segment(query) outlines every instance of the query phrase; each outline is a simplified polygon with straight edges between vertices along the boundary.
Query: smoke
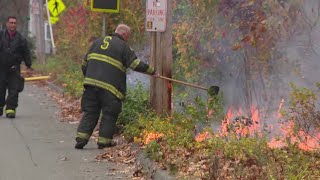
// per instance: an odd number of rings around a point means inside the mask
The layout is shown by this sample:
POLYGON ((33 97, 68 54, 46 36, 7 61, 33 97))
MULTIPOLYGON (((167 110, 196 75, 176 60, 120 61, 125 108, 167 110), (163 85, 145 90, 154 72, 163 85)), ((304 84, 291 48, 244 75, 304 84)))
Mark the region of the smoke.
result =
MULTIPOLYGON (((281 37, 275 37, 274 44, 270 49, 271 54, 267 61, 262 64, 257 63, 253 66, 251 63, 259 60, 252 60, 255 54, 260 53, 256 49, 244 46, 245 50, 235 51, 232 48, 233 43, 238 41, 241 34, 241 29, 226 28, 223 33, 224 38, 208 42, 203 42, 203 47, 199 46, 199 54, 207 60, 212 66, 201 72, 202 78, 197 84, 207 87, 218 85, 223 93, 224 101, 224 108, 226 111, 231 107, 236 110, 241 108, 245 113, 249 113, 251 107, 254 107, 260 111, 261 118, 271 122, 278 111, 279 105, 283 98, 285 107, 289 102, 289 97, 291 89, 289 85, 291 82, 295 84, 299 87, 315 88, 315 83, 320 81, 320 2, 317 0, 306 0, 298 7, 294 4, 280 5, 287 10, 291 16, 291 21, 295 21, 287 31, 280 33, 281 37), (209 53, 206 47, 209 42, 213 49, 224 49, 213 53, 209 53), (268 69, 263 69, 266 65, 268 69), (213 71, 214 73, 208 72, 213 71)), ((138 75, 138 78, 132 72, 128 79, 131 85, 135 80, 140 79, 148 87, 149 78, 144 75, 138 75)), ((205 99, 209 97, 206 92, 186 87, 185 90, 191 93, 192 97, 201 96, 205 99)), ((148 59, 148 50, 143 50, 142 54, 138 53, 138 56, 143 59, 148 59)), ((279 17, 274 15, 266 21, 277 21, 279 17)), ((270 31, 276 31, 274 26, 268 27, 270 31)), ((218 18, 221 23, 222 17, 217 16, 212 18, 218 18)), ((179 18, 182 14, 174 16, 179 18)), ((175 102, 175 105, 180 104, 180 102, 175 102)))
MULTIPOLYGON (((243 108, 248 109, 247 106, 256 106, 271 112, 277 109, 282 97, 287 101, 290 90, 289 83, 291 82, 297 85, 313 89, 316 82, 320 80, 320 70, 319 72, 320 64, 320 8, 319 10, 320 2, 317 0, 307 0, 303 5, 299 21, 295 32, 287 32, 290 38, 281 38, 277 40, 271 57, 268 61, 269 70, 268 75, 264 75, 262 67, 259 73, 259 63, 254 72, 246 68, 248 61, 248 53, 250 54, 253 50, 248 50, 245 52, 238 52, 230 61, 225 58, 221 60, 217 57, 219 63, 217 68, 222 75, 218 82, 224 93, 226 107, 243 108), (250 80, 246 71, 250 71, 250 80)), ((206 81, 211 82, 216 80, 207 78, 206 81)), ((227 53, 234 53, 231 49, 227 53)))
MULTIPOLYGON (((208 76, 203 76, 201 81, 203 85, 209 87, 213 85, 219 85, 223 94, 225 111, 231 109, 235 111, 241 110, 245 116, 251 113, 252 107, 259 111, 262 127, 266 127, 277 122, 279 106, 282 100, 284 100, 283 108, 288 107, 289 103, 291 90, 290 83, 293 83, 299 87, 305 87, 312 90, 316 88, 315 84, 320 81, 320 0, 307 0, 298 6, 295 4, 285 7, 291 16, 291 27, 287 29, 287 32, 280 32, 281 37, 276 37, 274 41, 274 46, 270 48, 270 56, 264 64, 258 63, 259 59, 253 60, 255 54, 261 53, 258 50, 251 47, 245 46, 243 51, 234 51, 232 48, 232 43, 237 41, 241 30, 237 29, 227 29, 223 32, 228 35, 223 39, 209 42, 215 50, 222 46, 223 51, 217 51, 213 54, 208 53, 207 57, 213 66, 207 70, 216 72, 208 76)), ((204 99, 208 97, 204 92, 190 91, 195 96, 203 95, 204 99)), ((204 54, 208 50, 203 46, 198 53, 204 54)), ((267 21, 276 20, 280 17, 273 17, 267 21)), ((271 31, 276 31, 273 27, 269 27, 271 31)), ((203 74, 210 74, 210 73, 202 71, 203 74)), ((204 46, 209 43, 205 42, 204 46)))

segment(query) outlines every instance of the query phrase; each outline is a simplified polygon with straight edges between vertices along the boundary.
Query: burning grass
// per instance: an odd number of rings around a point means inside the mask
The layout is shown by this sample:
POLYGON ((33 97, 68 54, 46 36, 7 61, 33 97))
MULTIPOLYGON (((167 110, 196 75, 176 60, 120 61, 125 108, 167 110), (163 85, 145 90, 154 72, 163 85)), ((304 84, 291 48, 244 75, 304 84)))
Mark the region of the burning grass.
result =
POLYGON ((292 143, 288 142, 280 148, 271 148, 268 139, 262 136, 258 137, 247 136, 239 138, 238 134, 231 131, 227 134, 222 135, 215 133, 208 129, 196 135, 192 130, 192 126, 189 126, 190 120, 179 117, 179 122, 173 117, 169 119, 146 119, 141 117, 136 125, 142 127, 143 125, 145 130, 138 136, 143 140, 138 142, 144 146, 147 154, 164 168, 177 172, 177 176, 195 179, 289 179, 293 178, 302 179, 317 179, 320 175, 320 151, 302 151, 298 143, 292 143), (148 139, 151 135, 155 138, 151 141, 148 139))
POLYGON ((241 109, 237 110, 231 109, 227 111, 225 119, 223 120, 220 132, 215 132, 210 128, 205 128, 200 132, 196 129, 197 122, 193 120, 194 116, 189 116, 175 115, 169 118, 162 119, 155 116, 140 116, 139 120, 127 126, 125 132, 130 135, 129 131, 134 132, 134 140, 144 146, 147 154, 164 168, 176 172, 176 175, 183 178, 192 179, 320 179, 320 132, 317 125, 319 112, 314 105, 316 97, 309 91, 294 89, 290 103, 289 111, 285 112, 282 109, 286 101, 281 99, 278 111, 273 117, 282 119, 279 124, 274 124, 274 126, 279 128, 281 133, 279 137, 270 139, 262 129, 260 115, 258 108, 251 108, 247 117, 241 109))

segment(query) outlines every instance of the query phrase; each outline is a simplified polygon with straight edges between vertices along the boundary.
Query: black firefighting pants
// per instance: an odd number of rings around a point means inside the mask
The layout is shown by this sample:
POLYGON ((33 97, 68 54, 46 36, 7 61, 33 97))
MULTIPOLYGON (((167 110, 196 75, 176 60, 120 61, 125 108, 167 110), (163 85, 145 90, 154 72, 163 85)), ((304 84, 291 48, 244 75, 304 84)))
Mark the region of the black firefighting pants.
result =
POLYGON ((19 92, 21 92, 23 88, 23 83, 24 83, 21 78, 20 71, 20 66, 18 65, 12 68, 8 69, 9 68, 1 68, 0 66, 0 108, 3 108, 6 104, 6 110, 10 109, 15 110, 18 106, 18 100, 19 92), (6 98, 6 94, 8 90, 8 95, 6 98))
POLYGON ((103 144, 108 144, 112 139, 116 131, 116 123, 118 116, 122 109, 122 102, 118 98, 108 91, 101 88, 86 85, 82 98, 81 102, 81 106, 83 113, 84 113, 77 130, 77 141, 88 141, 94 130, 98 122, 101 113, 102 113, 101 122, 100 121, 99 132, 98 143, 103 144))

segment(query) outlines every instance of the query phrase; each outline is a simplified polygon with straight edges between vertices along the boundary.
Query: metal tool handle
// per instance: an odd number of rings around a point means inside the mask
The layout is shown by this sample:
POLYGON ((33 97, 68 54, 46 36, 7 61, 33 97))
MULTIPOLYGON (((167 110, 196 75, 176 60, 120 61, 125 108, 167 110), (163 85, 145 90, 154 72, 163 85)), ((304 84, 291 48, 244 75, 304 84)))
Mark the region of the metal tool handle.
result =
POLYGON ((49 76, 41 76, 37 77, 30 77, 24 78, 26 82, 27 81, 32 81, 43 80, 48 79, 51 77, 49 76))
POLYGON ((167 80, 178 83, 182 84, 196 88, 206 90, 208 91, 208 88, 207 88, 193 84, 177 80, 162 76, 155 76, 155 77, 167 80))

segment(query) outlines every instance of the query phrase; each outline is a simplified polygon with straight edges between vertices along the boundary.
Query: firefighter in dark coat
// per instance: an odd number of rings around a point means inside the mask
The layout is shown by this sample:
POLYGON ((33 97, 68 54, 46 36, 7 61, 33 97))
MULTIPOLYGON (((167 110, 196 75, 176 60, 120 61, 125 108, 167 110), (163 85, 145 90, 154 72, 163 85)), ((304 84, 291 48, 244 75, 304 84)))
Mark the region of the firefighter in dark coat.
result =
POLYGON ((113 146, 114 144, 112 140, 116 129, 116 121, 122 109, 122 100, 124 100, 126 91, 126 72, 127 68, 146 73, 151 75, 158 76, 155 72, 153 68, 139 60, 133 50, 132 51, 126 41, 127 41, 130 35, 130 29, 127 25, 119 24, 114 33, 98 39, 93 43, 86 56, 83 63, 82 70, 85 77, 84 82, 84 92, 82 98, 81 107, 84 114, 77 129, 76 142, 75 149, 81 149, 86 145, 96 126, 101 112, 102 114, 99 130, 98 147, 100 149, 113 146))
POLYGON ((24 80, 21 76, 20 67, 21 62, 24 61, 25 65, 31 70, 31 60, 30 51, 28 47, 26 39, 18 32, 16 31, 17 25, 17 21, 16 17, 8 17, 6 24, 7 29, 0 32, 0 115, 2 115, 4 106, 6 106, 5 112, 7 118, 15 118, 16 113, 16 109, 18 106, 18 95, 23 89, 24 84, 24 80), (8 97, 5 96, 8 89, 8 97))

